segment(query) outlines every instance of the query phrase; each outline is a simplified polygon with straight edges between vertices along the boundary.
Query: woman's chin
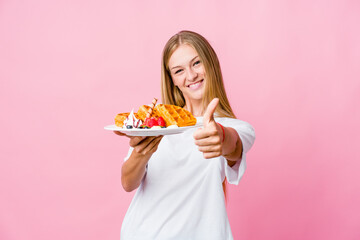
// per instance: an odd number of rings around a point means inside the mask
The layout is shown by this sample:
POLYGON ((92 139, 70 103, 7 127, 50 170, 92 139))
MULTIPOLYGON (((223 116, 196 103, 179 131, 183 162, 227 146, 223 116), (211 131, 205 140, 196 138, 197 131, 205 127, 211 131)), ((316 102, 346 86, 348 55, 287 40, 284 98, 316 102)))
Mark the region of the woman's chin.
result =
POLYGON ((193 101, 202 101, 203 97, 203 94, 201 93, 197 94, 194 94, 190 96, 185 97, 186 100, 193 101))

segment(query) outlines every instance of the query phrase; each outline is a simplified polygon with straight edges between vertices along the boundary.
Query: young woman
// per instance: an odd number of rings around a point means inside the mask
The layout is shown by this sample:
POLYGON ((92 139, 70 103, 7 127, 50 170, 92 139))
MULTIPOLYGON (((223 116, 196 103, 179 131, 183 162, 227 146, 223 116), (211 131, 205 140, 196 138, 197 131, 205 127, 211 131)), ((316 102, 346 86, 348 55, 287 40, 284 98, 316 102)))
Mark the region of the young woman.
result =
POLYGON ((130 137, 130 149, 123 165, 121 178, 123 187, 127 191, 137 190, 124 219, 121 234, 121 240, 171 240, 175 239, 184 240, 193 239, 222 240, 233 239, 225 207, 225 181, 234 184, 238 184, 246 168, 245 157, 246 152, 250 149, 255 139, 254 129, 246 122, 236 119, 228 101, 225 91, 219 62, 215 52, 206 39, 197 33, 189 31, 182 31, 170 38, 164 48, 162 60, 162 100, 164 104, 171 104, 180 106, 191 112, 203 126, 197 129, 190 129, 181 134, 153 137, 130 137))

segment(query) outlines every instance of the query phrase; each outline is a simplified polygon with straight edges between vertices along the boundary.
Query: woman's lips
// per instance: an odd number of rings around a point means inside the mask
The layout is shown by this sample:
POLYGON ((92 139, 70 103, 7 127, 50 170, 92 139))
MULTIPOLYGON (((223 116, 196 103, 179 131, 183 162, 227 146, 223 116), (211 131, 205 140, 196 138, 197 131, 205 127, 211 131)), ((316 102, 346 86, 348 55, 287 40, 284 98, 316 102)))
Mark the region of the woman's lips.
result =
POLYGON ((202 84, 203 80, 200 80, 200 81, 187 85, 188 88, 193 89, 194 89, 194 90, 199 88, 202 84))

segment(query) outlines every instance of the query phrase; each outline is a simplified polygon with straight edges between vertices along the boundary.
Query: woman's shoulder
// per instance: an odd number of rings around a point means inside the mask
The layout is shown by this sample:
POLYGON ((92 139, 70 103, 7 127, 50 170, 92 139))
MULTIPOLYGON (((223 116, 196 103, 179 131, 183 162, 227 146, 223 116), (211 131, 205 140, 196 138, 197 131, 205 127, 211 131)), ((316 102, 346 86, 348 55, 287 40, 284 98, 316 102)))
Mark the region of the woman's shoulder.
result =
POLYGON ((235 118, 223 117, 218 117, 220 118, 215 118, 215 121, 227 127, 231 127, 239 131, 244 131, 248 132, 252 134, 255 134, 255 132, 254 128, 249 122, 235 118))
POLYGON ((215 121, 220 123, 223 124, 228 124, 245 125, 250 125, 250 123, 246 122, 246 121, 235 118, 225 117, 215 117, 215 121))

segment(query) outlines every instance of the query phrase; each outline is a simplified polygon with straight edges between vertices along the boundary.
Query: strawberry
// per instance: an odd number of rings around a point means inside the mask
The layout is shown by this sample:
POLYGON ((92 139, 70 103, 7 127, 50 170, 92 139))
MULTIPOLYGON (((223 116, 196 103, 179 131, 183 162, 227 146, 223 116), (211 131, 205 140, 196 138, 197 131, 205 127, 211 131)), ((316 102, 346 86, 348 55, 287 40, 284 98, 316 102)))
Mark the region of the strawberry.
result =
POLYGON ((150 119, 147 126, 151 127, 150 128, 154 126, 158 126, 158 124, 157 120, 153 117, 151 118, 150 119))
POLYGON ((159 126, 165 127, 166 125, 164 119, 161 117, 160 116, 157 120, 159 126))

